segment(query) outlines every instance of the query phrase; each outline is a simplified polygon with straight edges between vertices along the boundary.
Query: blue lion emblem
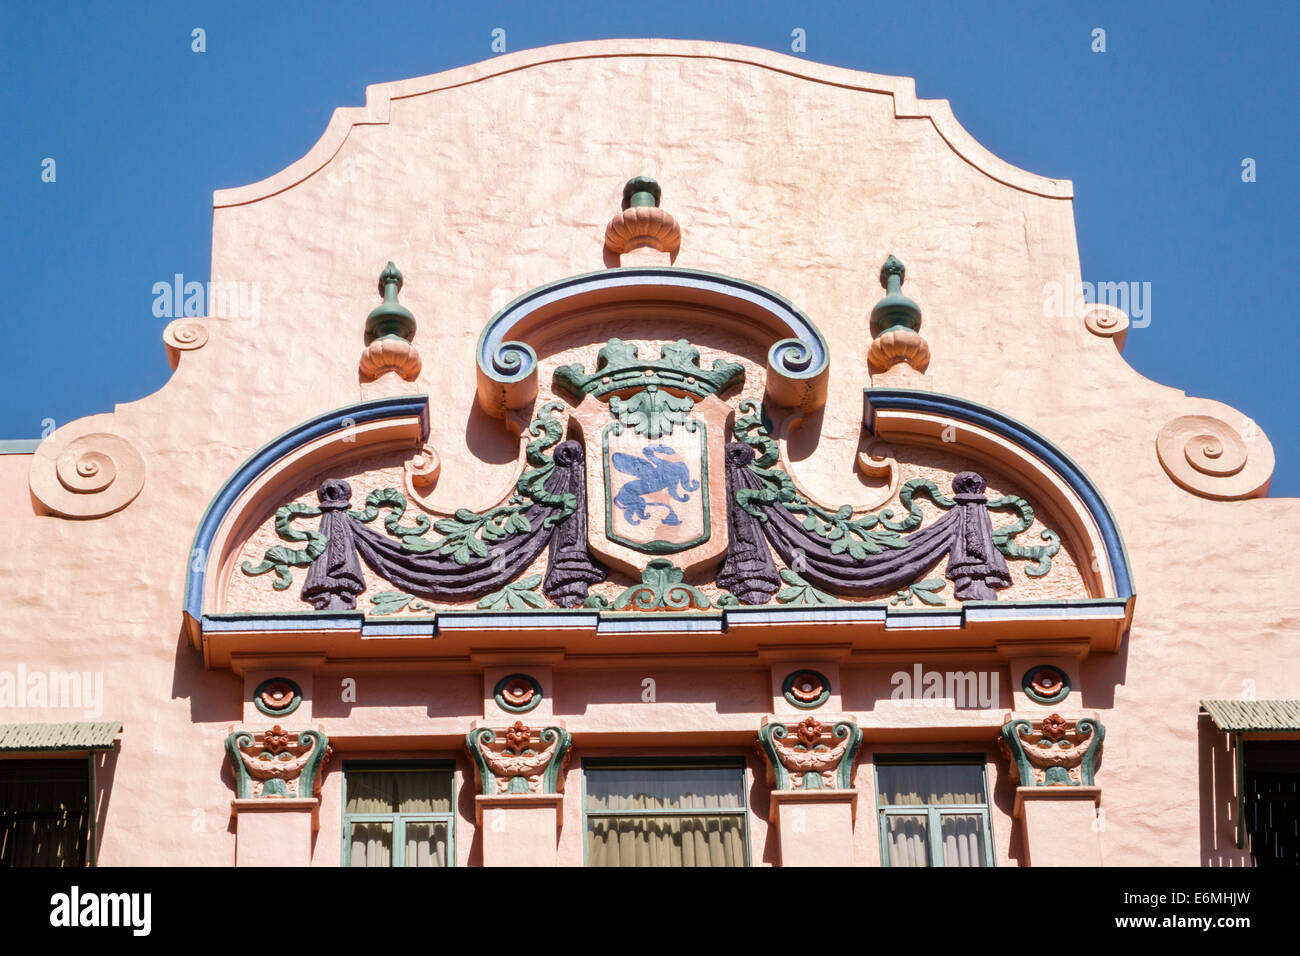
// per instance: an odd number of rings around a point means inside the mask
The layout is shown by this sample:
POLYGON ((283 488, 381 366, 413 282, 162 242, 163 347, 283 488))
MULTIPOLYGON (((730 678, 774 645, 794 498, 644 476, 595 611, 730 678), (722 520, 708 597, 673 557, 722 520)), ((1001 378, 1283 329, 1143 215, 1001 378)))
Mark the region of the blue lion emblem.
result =
POLYGON ((619 489, 614 499, 614 505, 622 510, 627 521, 634 526, 651 517, 648 508, 659 507, 666 508, 667 514, 662 521, 667 525, 679 525, 681 521, 671 506, 663 503, 645 501, 643 496, 666 490, 675 501, 685 502, 690 500, 689 492, 699 490, 700 482, 691 479, 687 466, 679 462, 662 460, 654 456, 673 454, 675 450, 660 444, 651 444, 643 449, 643 459, 622 453, 613 453, 611 459, 614 467, 625 474, 635 476, 619 489))

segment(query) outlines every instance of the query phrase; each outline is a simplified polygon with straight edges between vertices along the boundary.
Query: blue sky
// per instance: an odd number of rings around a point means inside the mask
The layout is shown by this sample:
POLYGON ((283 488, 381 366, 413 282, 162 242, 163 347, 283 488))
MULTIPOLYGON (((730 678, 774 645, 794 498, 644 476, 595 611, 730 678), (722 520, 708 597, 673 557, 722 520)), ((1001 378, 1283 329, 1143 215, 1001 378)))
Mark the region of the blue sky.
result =
POLYGON ((988 2, 794 3, 481 3, 464 7, 433 3, 28 3, 3 0, 0 10, 0 56, 4 65, 0 326, 9 365, 0 384, 0 438, 37 437, 45 419, 60 424, 152 393, 170 376, 159 337, 167 319, 154 318, 152 285, 179 273, 198 282, 209 278, 212 191, 263 179, 308 152, 337 106, 362 105, 367 84, 426 74, 490 58, 493 28, 505 28, 508 50, 626 35, 710 39, 790 52, 793 28, 806 31, 808 60, 916 79, 920 97, 949 99, 960 122, 989 150, 1019 167, 1074 182, 1076 220, 1085 280, 1151 282, 1150 326, 1130 331, 1125 356, 1139 371, 1159 382, 1227 403, 1259 423, 1278 453, 1272 495, 1300 496, 1300 426, 1295 417, 1299 344, 1293 299, 1300 197, 1297 187, 1300 4, 988 2), (206 53, 191 51, 191 30, 206 31, 206 53), (42 183, 42 159, 56 160, 56 182, 42 183), (1241 181, 1244 158, 1256 160, 1256 182, 1241 181), (1106 53, 1092 52, 1095 28, 1106 30, 1106 53))

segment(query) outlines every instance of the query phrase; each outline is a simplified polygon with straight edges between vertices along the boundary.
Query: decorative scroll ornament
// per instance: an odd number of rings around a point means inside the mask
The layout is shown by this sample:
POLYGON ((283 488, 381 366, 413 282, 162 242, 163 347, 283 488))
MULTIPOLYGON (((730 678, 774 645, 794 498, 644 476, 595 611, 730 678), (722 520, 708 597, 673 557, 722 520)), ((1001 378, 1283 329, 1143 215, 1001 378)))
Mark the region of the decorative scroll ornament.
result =
POLYGON ((877 374, 885 372, 897 365, 904 364, 919 373, 925 372, 930 362, 929 346, 919 333, 922 312, 915 302, 901 293, 901 286, 905 277, 905 266, 891 254, 881 268, 880 283, 887 293, 874 307, 870 320, 870 329, 873 339, 868 352, 870 371, 877 374))
POLYGON ((1096 762, 1104 739, 1104 727, 1098 720, 1085 717, 1071 720, 1054 713, 1045 717, 1033 719, 1013 719, 1003 726, 999 743, 1003 754, 1011 761, 1013 778, 1022 786, 1093 786, 1096 762))
POLYGON ((1184 489, 1206 498, 1228 500, 1256 497, 1266 494, 1274 466, 1274 457, 1270 444, 1252 421, 1244 421, 1245 435, 1223 420, 1207 415, 1188 415, 1174 419, 1161 429, 1156 442, 1158 457, 1167 474, 1184 489))
POLYGON ((610 253, 620 256, 635 249, 648 246, 675 257, 681 246, 681 230, 674 218, 660 208, 661 192, 659 184, 649 177, 635 177, 624 186, 622 212, 612 218, 606 228, 605 247, 610 253))
POLYGON ((1122 349, 1130 321, 1128 314, 1117 307, 1107 304, 1100 303, 1089 305, 1083 315, 1085 326, 1089 332, 1100 337, 1113 339, 1118 349, 1122 349))
MULTIPOLYGON (((777 467, 779 455, 756 402, 745 400, 734 426, 735 442, 726 446, 731 546, 717 580, 746 604, 764 603, 780 588, 781 580, 763 537, 790 567, 799 567, 798 587, 809 586, 836 594, 865 595, 907 587, 948 556, 947 578, 953 581, 957 600, 996 600, 996 592, 1012 585, 1004 557, 1034 561, 1025 573, 1035 577, 1047 574, 1061 543, 1055 531, 1041 530, 1042 545, 1022 546, 1014 538, 1034 522, 1034 509, 1024 500, 1011 495, 988 501, 983 476, 965 471, 952 477, 953 498, 943 495, 933 481, 913 478, 901 487, 898 500, 909 512, 896 522, 892 510, 858 515, 847 504, 834 511, 816 505, 798 493, 791 477, 777 467), (947 513, 931 527, 917 531, 924 517, 915 497, 922 493, 947 513), (1019 520, 994 529, 989 520, 989 509, 1016 511, 1019 520)), ((927 597, 938 590, 926 586, 927 597)))
POLYGON ((587 607, 620 611, 630 609, 647 611, 664 610, 704 610, 710 608, 710 599, 699 589, 683 582, 684 573, 665 558, 651 560, 641 574, 641 584, 630 586, 611 602, 600 595, 590 595, 584 603, 587 607))
POLYGON ((893 598, 892 604, 947 604, 944 579, 925 575, 943 563, 956 601, 988 601, 1013 584, 1006 559, 1029 561, 1028 576, 1046 576, 1061 545, 1056 531, 1040 528, 1036 545, 1016 540, 1036 522, 1034 508, 1012 494, 988 500, 982 475, 962 471, 951 478, 951 498, 929 479, 915 478, 897 487, 903 514, 823 506, 800 493, 792 477, 780 468, 778 447, 759 403, 746 399, 734 410, 719 395, 742 382, 744 366, 720 357, 703 367, 699 350, 683 339, 662 346, 657 358, 641 357, 638 346, 612 338, 600 351, 594 371, 576 363, 556 369, 554 385, 580 401, 565 423, 560 401, 544 403, 529 428, 525 467, 507 501, 486 510, 407 516, 408 494, 440 467, 429 445, 405 469, 406 492, 390 487, 368 491, 363 510, 352 510, 353 487, 342 479, 326 479, 317 490, 318 505, 292 501, 275 512, 274 531, 287 545, 268 548, 260 562, 240 565, 247 576, 273 573, 275 590, 290 588, 295 566, 308 569, 300 596, 320 611, 351 610, 366 587, 363 565, 394 588, 370 595, 374 615, 437 611, 432 601, 475 602, 482 611, 521 612, 579 606, 614 611, 683 611, 747 604, 834 605, 844 596, 893 598), (640 582, 618 591, 591 595, 591 586, 606 580, 609 566, 640 582), (943 514, 926 528, 919 495, 928 498, 943 514), (698 587, 709 574, 726 593, 713 599, 698 587), (992 526, 989 510, 1012 512, 1012 522, 992 526), (571 425, 581 428, 582 440, 560 441, 571 425), (544 573, 531 570, 544 549, 549 549, 544 573), (372 524, 383 510, 385 534, 372 524))
POLYGON ((798 723, 791 738, 791 725, 766 717, 759 731, 758 745, 760 753, 768 760, 769 780, 777 790, 821 789, 851 789, 853 768, 863 735, 855 720, 847 717, 833 723, 825 723, 810 715, 798 723))
POLYGON ((482 794, 560 793, 560 785, 571 747, 571 735, 562 727, 550 726, 537 731, 520 721, 516 721, 513 725, 499 733, 488 727, 476 728, 468 734, 466 744, 475 766, 482 794))
POLYGON ((604 580, 606 571, 592 560, 586 549, 583 449, 576 441, 561 442, 562 424, 550 416, 562 406, 556 401, 543 406, 529 430, 536 437, 525 450, 528 464, 508 502, 483 513, 458 510, 453 517, 432 522, 425 515, 417 515, 413 527, 400 524, 406 509, 406 496, 391 487, 370 492, 364 511, 349 510, 352 489, 346 480, 328 479, 318 489, 319 507, 293 502, 276 511, 275 528, 282 540, 307 543, 303 549, 269 548, 260 564, 242 563, 244 574, 257 575, 276 572, 275 590, 286 590, 292 583, 291 567, 308 567, 301 597, 320 610, 353 609, 365 586, 360 563, 403 590, 391 593, 396 600, 414 596, 458 600, 482 597, 501 591, 516 580, 546 546, 551 550, 542 591, 556 603, 566 607, 581 605, 591 584, 604 580), (387 536, 368 526, 385 507, 390 512, 384 522, 387 536), (320 516, 319 531, 295 527, 294 520, 320 516))
POLYGON ((633 302, 643 307, 680 308, 684 301, 697 307, 716 311, 729 322, 740 322, 757 336, 775 339, 768 350, 766 393, 775 404, 809 413, 825 404, 829 375, 829 353, 824 337, 808 317, 771 290, 734 278, 670 266, 614 268, 567 279, 534 289, 507 305, 484 328, 476 348, 478 405, 490 416, 509 422, 518 410, 531 405, 538 395, 537 354, 530 341, 540 343, 542 334, 553 335, 559 324, 593 321, 587 307, 633 302))
POLYGON ((397 296, 404 283, 401 273, 390 260, 379 277, 378 290, 384 301, 369 314, 366 324, 366 345, 359 362, 359 373, 364 381, 373 381, 389 371, 397 372, 406 381, 413 381, 422 369, 422 362, 418 352, 412 344, 416 331, 416 322, 412 313, 398 302, 397 296))
POLYGON ((313 730, 306 730, 296 734, 283 730, 278 724, 264 733, 238 731, 226 737, 225 748, 235 777, 237 796, 242 799, 255 798, 304 798, 318 795, 326 764, 333 752, 326 734, 313 730))
POLYGON ((436 485, 441 471, 441 460, 433 445, 426 443, 417 455, 405 463, 404 468, 406 479, 411 485, 410 490, 417 492, 426 492, 436 485))
POLYGON ((174 320, 164 328, 163 339, 166 348, 169 365, 174 371, 178 366, 180 352, 200 349, 208 342, 209 334, 204 324, 192 318, 180 318, 174 320))
POLYGON ((51 513, 70 518, 93 518, 111 514, 124 508, 138 496, 145 483, 145 462, 137 450, 124 438, 104 432, 94 432, 63 440, 57 430, 37 447, 30 467, 29 486, 32 493, 51 513))

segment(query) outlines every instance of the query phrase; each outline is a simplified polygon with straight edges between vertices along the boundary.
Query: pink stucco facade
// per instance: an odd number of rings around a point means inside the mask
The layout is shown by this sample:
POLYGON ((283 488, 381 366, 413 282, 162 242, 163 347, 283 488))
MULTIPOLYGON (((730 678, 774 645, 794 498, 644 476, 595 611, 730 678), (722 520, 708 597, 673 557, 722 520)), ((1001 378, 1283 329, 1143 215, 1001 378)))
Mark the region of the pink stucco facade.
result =
MULTIPOLYGON (((1124 361, 1122 312, 1052 307, 1051 290, 1081 283, 1070 183, 1013 168, 973 141, 942 101, 917 100, 911 80, 857 73, 755 49, 700 42, 620 39, 524 51, 438 75, 368 87, 364 107, 338 109, 318 144, 270 179, 214 194, 212 286, 231 291, 223 308, 167 327, 174 376, 157 394, 60 427, 32 454, 0 455, 0 673, 102 675, 94 707, 0 697, 0 723, 121 722, 115 749, 97 753, 94 801, 99 865, 338 865, 347 860, 344 783, 350 761, 445 761, 453 774, 454 865, 583 865, 588 847, 584 775, 606 758, 712 758, 743 770, 745 859, 751 865, 882 865, 878 767, 899 755, 964 755, 984 770, 988 846, 995 865, 1250 865, 1239 846, 1233 741, 1200 712, 1200 701, 1300 697, 1300 663, 1284 649, 1300 625, 1290 598, 1300 566, 1283 541, 1300 532, 1300 502, 1266 497, 1274 453, 1246 412, 1146 379, 1124 361), (277 508, 299 506, 292 528, 316 530, 321 482, 347 480, 356 511, 371 491, 393 488, 405 502, 400 527, 489 512, 517 496, 541 420, 585 449, 587 548, 606 574, 567 608, 540 583, 493 607, 484 590, 422 593, 355 559, 357 580, 318 609, 301 594, 309 575, 348 564, 329 543, 277 573, 247 574, 272 550, 309 546, 276 530, 277 508), (1033 521, 982 557, 997 594, 960 600, 957 551, 944 551, 910 580, 836 591, 760 534, 780 582, 751 605, 717 579, 744 523, 723 473, 747 401, 762 406, 780 470, 804 502, 854 516, 908 513, 899 492, 930 481, 954 506, 917 493, 921 533, 963 510, 963 549, 985 500, 1023 499, 1033 521), (688 397, 709 438, 673 446, 706 463, 708 492, 680 506, 690 529, 658 550, 618 529, 606 433, 610 396, 567 392, 557 370, 576 364, 597 380, 610 339, 636 344, 643 364, 681 338, 698 350, 699 377, 658 393, 688 397), (546 769, 484 780, 466 736, 488 727, 493 760, 517 720, 532 730, 524 750, 544 757, 548 726, 568 735, 568 753, 546 769), (868 324, 890 255, 907 266, 901 292, 920 306, 920 329, 875 335, 868 324), (387 261, 401 268, 400 302, 418 323, 409 342, 364 334, 387 261), (1061 749, 1065 780, 1026 781, 1002 731, 1019 719, 1044 750, 1061 749), (857 749, 805 787, 777 765, 812 717, 807 760, 835 749, 841 724, 857 749), (332 752, 311 783, 291 776, 281 797, 257 775, 262 749, 311 764, 325 737, 332 752), (536 369, 523 380, 478 359, 485 328, 531 348, 536 369), (618 606, 656 557, 675 565, 688 591, 618 606), (623 184, 653 175, 663 194, 620 246, 623 184), (824 348, 824 369, 780 368, 774 343, 797 337, 824 348), (1069 693, 1045 704, 1024 689, 1024 676, 1047 666, 1066 675, 1069 693), (498 692, 520 673, 537 682, 541 702, 526 712, 501 707, 498 692), (253 702, 265 681, 292 683, 303 700, 282 716, 253 702), (825 680, 823 700, 801 707, 786 678, 806 670, 825 680), (531 290, 592 273, 528 308, 507 308, 531 290), (706 396, 701 383, 717 361, 744 372, 706 396), (239 743, 247 730, 253 794, 240 795, 239 743), (952 483, 972 470, 988 485, 972 505, 952 483), (1015 552, 1045 545, 1044 528, 1060 542, 1047 564, 1015 552), (375 595, 410 591, 412 600, 388 614, 375 595), (296 739, 287 750, 261 736, 281 724, 296 739), (774 751, 754 746, 765 725, 781 725, 774 751), (909 585, 940 580, 935 604, 909 585)), ((877 557, 845 557, 826 535, 823 564, 865 575, 877 557)), ((551 574, 544 547, 511 580, 551 574)), ((995 533, 1016 517, 1010 506, 987 509, 995 533)), ((364 526, 383 536, 384 508, 364 526)))

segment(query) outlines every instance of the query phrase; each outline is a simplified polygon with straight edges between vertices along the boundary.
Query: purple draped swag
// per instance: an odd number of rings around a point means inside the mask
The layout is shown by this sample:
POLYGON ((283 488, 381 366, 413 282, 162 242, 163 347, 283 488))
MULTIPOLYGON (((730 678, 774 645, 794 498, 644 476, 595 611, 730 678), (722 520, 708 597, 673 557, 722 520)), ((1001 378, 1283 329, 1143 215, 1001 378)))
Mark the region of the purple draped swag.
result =
MULTIPOLYGON (((831 540, 805 528, 802 519, 779 502, 755 503, 762 520, 744 509, 735 500, 740 489, 762 490, 764 481, 750 469, 756 453, 748 444, 730 443, 725 451, 730 547, 716 580, 746 605, 766 604, 783 584, 771 553, 772 549, 808 583, 836 594, 867 596, 906 587, 948 557, 947 578, 953 581, 955 597, 960 601, 995 600, 998 591, 1012 584, 1005 561, 993 542, 983 476, 963 471, 952 478, 953 504, 936 522, 905 537, 906 545, 855 558, 846 551, 834 554, 831 540)), ((472 555, 464 565, 448 553, 407 551, 400 539, 382 534, 349 513, 351 489, 346 480, 328 479, 317 490, 321 509, 320 532, 328 540, 324 551, 311 563, 301 595, 318 610, 351 610, 365 587, 361 563, 394 586, 419 598, 469 600, 501 589, 519 577, 547 545, 550 549, 542 590, 557 606, 574 607, 583 604, 591 585, 606 579, 607 571, 587 551, 585 452, 578 441, 557 444, 553 457, 556 466, 543 485, 550 495, 572 494, 577 502, 573 512, 547 526, 547 520, 560 512, 553 506, 535 502, 525 511, 531 531, 510 533, 493 542, 487 556, 472 555)))
POLYGON ((458 563, 453 556, 436 552, 414 552, 404 549, 402 541, 379 532, 349 514, 351 488, 347 482, 336 478, 324 481, 317 492, 322 513, 319 531, 328 538, 326 550, 311 563, 301 595, 318 610, 354 610, 357 596, 365 590, 361 561, 390 584, 419 597, 464 600, 480 597, 500 589, 520 576, 548 543, 551 547, 542 591, 558 605, 571 607, 582 604, 590 585, 606 579, 606 569, 593 560, 587 550, 585 472, 582 446, 573 440, 558 444, 553 455, 556 467, 543 486, 552 495, 571 494, 578 500, 574 512, 548 527, 546 519, 557 513, 555 508, 534 502, 525 512, 531 531, 510 533, 493 542, 486 557, 472 555, 466 564, 458 563))
POLYGON ((1005 560, 993 542, 985 495, 986 481, 975 472, 961 472, 952 478, 954 506, 931 526, 907 535, 905 549, 886 549, 857 560, 847 552, 832 554, 832 541, 804 528, 802 520, 779 503, 754 504, 766 520, 758 519, 734 502, 737 489, 763 489, 763 481, 748 468, 756 456, 752 446, 731 442, 726 451, 731 549, 717 579, 744 604, 765 604, 782 584, 767 547, 762 542, 763 535, 787 564, 810 583, 833 593, 864 596, 908 586, 948 556, 947 578, 954 582, 955 598, 964 601, 997 599, 997 591, 1012 585, 1005 560))

